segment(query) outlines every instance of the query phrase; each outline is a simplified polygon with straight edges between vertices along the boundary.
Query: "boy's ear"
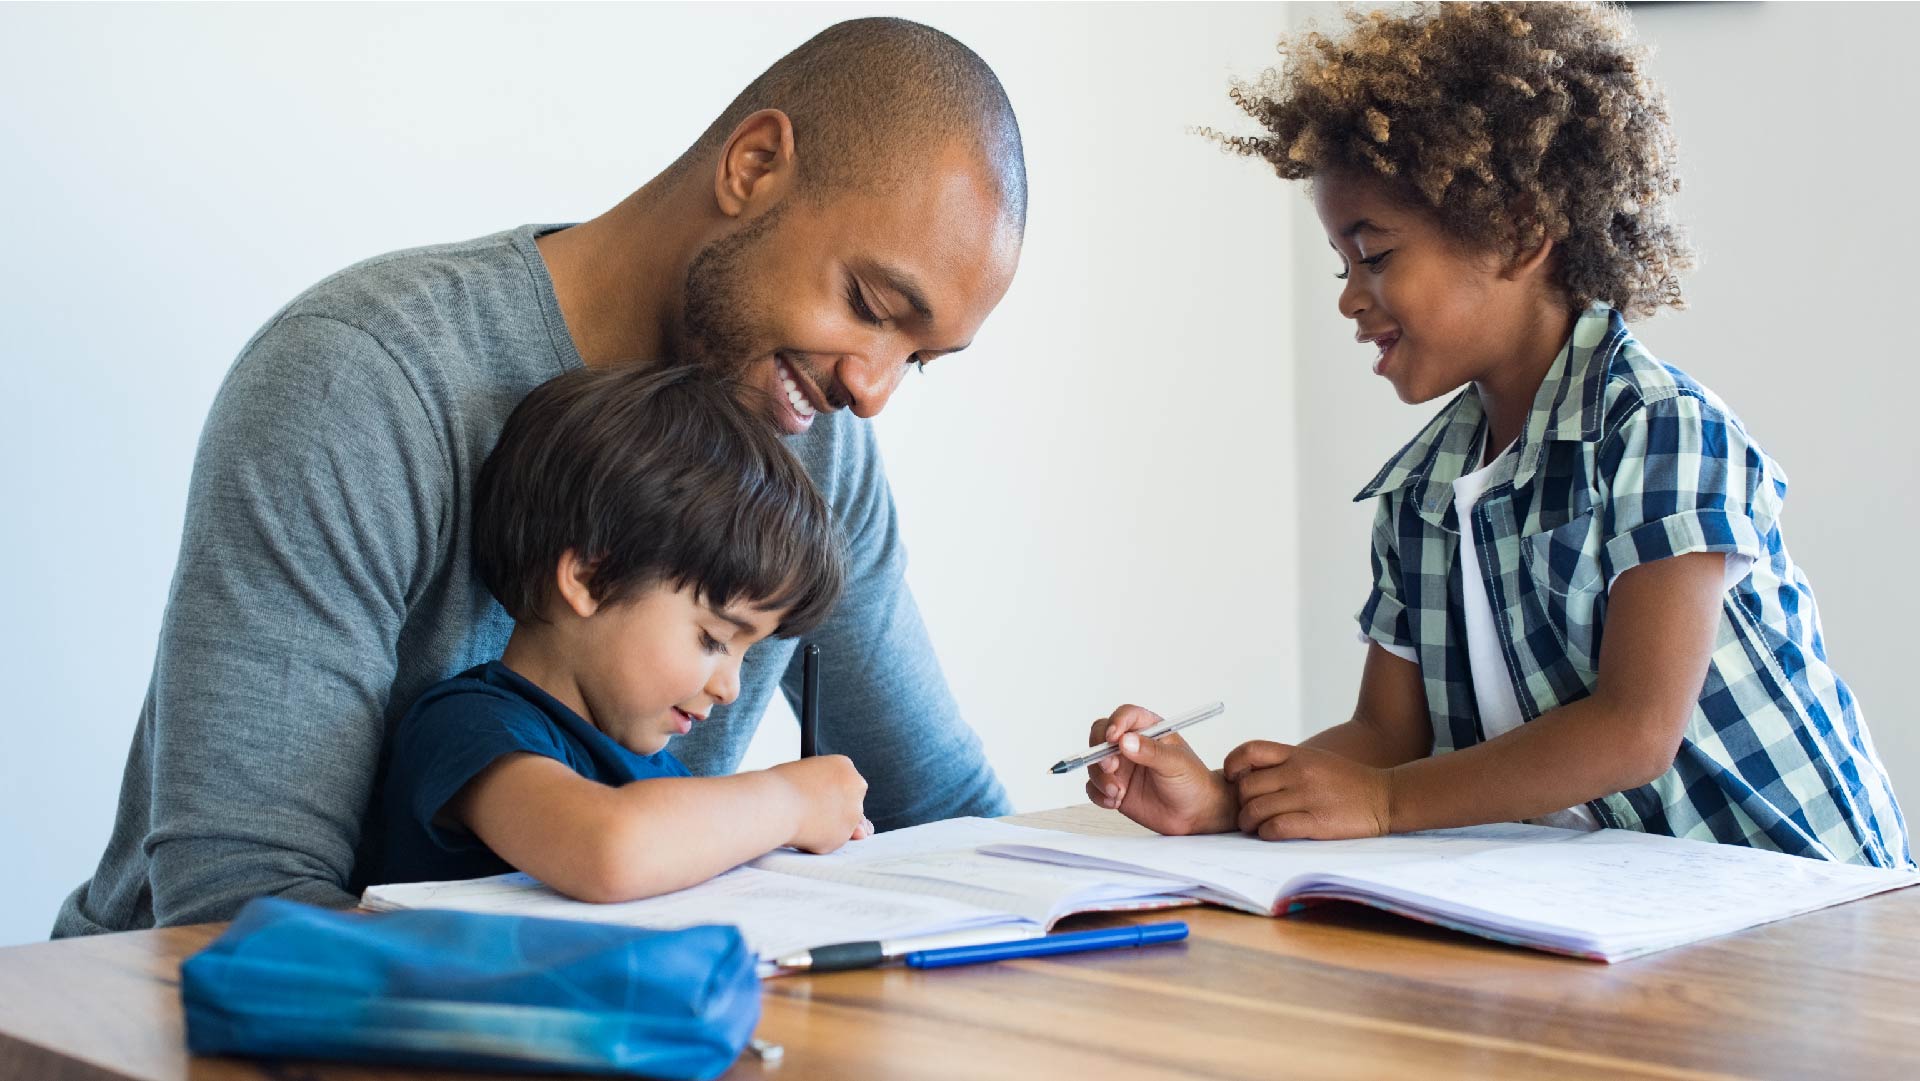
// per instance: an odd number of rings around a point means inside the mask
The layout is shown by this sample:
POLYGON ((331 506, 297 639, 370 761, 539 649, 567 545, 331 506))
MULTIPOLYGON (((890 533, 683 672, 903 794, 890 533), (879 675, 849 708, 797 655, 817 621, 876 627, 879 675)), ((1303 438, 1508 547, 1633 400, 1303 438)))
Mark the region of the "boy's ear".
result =
POLYGON ((738 125, 722 149, 714 177, 714 192, 718 208, 728 217, 740 218, 764 211, 783 197, 793 180, 796 152, 793 125, 787 114, 777 109, 764 109, 751 114, 738 125))
POLYGON ((589 585, 597 564, 583 560, 575 549, 567 549, 560 558, 556 570, 556 591, 563 605, 580 619, 591 618, 600 606, 589 585))
POLYGON ((1535 215, 1536 203, 1532 196, 1524 196, 1511 209, 1512 217, 1521 224, 1518 232, 1522 235, 1537 228, 1540 239, 1530 246, 1523 242, 1515 248, 1509 257, 1503 275, 1511 280, 1518 280, 1535 275, 1539 271, 1552 268, 1550 261, 1557 253, 1558 245, 1547 236, 1547 231, 1535 215))
POLYGON ((1550 239, 1543 237, 1534 248, 1517 250, 1508 263, 1505 273, 1508 278, 1517 280, 1532 276, 1550 267, 1550 262, 1557 250, 1557 244, 1550 239))

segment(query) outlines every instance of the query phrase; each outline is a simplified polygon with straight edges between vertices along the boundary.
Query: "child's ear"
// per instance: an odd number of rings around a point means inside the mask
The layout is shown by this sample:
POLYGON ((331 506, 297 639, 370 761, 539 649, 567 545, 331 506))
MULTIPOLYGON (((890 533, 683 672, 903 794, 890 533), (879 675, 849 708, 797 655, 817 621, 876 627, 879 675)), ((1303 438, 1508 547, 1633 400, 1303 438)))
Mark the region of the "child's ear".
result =
POLYGON ((556 590, 563 604, 577 616, 583 619, 589 618, 597 612, 599 604, 590 587, 590 583, 597 564, 583 559, 575 549, 567 549, 558 561, 556 572, 556 590))
POLYGON ((1507 261, 1502 275, 1510 280, 1519 281, 1552 269, 1552 261, 1558 252, 1558 246, 1547 234, 1547 230, 1533 215, 1534 201, 1529 197, 1521 200, 1519 205, 1513 208, 1513 213, 1519 224, 1518 233, 1520 238, 1507 261), (1538 236, 1536 241, 1529 234, 1538 236))

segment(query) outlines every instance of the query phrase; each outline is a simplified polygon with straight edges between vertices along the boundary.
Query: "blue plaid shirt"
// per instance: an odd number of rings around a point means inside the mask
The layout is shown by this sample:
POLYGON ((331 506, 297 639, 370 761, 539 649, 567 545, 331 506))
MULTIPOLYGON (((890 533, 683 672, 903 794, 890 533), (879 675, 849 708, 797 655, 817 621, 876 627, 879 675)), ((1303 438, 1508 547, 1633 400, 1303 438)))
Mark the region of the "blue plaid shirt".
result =
MULTIPOLYGON (((1903 818, 1855 697, 1829 666, 1810 584, 1789 556, 1777 521, 1788 483, 1784 474, 1712 392, 1647 353, 1610 308, 1588 308, 1542 383, 1514 451, 1502 456, 1469 517, 1506 663, 1525 721, 1588 696, 1595 689, 1609 587, 1619 574, 1642 563, 1695 551, 1750 557, 1752 571, 1724 593, 1718 634, 1704 685, 1672 768, 1648 785, 1587 803, 1602 825, 1758 847, 1816 858, 1890 867, 1913 866, 1903 818)), ((1462 615, 1461 534, 1451 483, 1472 468, 1485 417, 1477 392, 1470 386, 1447 405, 1355 498, 1379 500, 1372 540, 1374 587, 1357 619, 1370 639, 1418 656, 1437 754, 1482 743, 1462 615)))

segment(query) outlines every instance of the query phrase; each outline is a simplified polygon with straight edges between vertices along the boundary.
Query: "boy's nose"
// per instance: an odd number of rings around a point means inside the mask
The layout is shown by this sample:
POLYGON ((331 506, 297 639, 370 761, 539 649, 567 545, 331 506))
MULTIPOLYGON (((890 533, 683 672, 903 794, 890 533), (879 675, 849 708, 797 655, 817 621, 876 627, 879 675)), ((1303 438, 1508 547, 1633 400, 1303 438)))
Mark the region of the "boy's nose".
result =
POLYGON ((1366 294, 1354 271, 1350 270, 1348 278, 1344 281, 1337 299, 1338 310, 1342 316, 1351 319, 1356 319, 1367 310, 1366 294))
POLYGON ((719 704, 724 705, 731 704, 737 697, 739 692, 738 667, 737 663, 720 665, 714 672, 706 688, 706 693, 719 704))

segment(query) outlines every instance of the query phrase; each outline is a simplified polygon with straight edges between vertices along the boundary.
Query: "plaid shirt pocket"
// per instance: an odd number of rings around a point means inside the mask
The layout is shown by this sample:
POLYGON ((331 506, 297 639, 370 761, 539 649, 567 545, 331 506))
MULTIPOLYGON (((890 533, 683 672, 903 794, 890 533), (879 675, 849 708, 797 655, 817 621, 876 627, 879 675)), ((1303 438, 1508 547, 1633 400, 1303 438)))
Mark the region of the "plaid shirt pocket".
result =
POLYGON ((1552 631, 1568 662, 1583 672, 1597 672, 1600 621, 1604 613, 1605 591, 1596 554, 1601 542, 1595 517, 1590 511, 1552 529, 1521 539, 1521 553, 1528 575, 1527 585, 1544 613, 1546 626, 1552 631))

